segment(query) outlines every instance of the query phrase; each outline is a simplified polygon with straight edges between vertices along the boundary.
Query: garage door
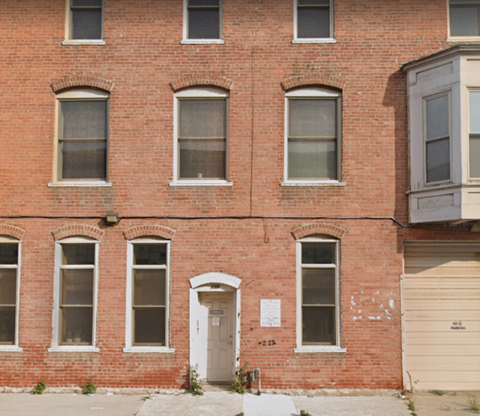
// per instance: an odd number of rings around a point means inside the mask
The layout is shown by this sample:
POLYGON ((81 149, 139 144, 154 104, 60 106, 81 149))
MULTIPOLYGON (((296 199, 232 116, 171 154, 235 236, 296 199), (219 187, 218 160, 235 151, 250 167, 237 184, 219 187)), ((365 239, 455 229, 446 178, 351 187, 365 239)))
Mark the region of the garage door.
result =
POLYGON ((403 349, 404 386, 410 390, 410 376, 415 389, 470 390, 480 390, 480 244, 430 244, 405 244, 405 273, 402 280, 403 349))

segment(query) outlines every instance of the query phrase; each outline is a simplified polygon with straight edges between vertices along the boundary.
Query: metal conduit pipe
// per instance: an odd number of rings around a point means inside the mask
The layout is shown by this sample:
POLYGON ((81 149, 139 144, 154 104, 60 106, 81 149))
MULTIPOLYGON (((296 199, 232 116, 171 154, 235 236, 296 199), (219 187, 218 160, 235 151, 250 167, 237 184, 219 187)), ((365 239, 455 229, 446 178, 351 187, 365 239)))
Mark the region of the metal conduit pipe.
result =
POLYGON ((258 368, 254 368, 251 373, 251 380, 252 382, 256 380, 257 380, 257 396, 259 396, 261 395, 260 386, 261 388, 260 381, 260 369, 258 368))

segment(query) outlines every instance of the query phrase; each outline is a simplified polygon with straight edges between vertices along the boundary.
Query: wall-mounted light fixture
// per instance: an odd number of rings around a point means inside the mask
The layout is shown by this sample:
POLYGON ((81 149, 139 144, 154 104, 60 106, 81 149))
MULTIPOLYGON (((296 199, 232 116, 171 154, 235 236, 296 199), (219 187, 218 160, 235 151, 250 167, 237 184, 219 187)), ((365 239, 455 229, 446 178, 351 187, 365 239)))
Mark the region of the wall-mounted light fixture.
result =
POLYGON ((117 213, 107 213, 105 219, 107 225, 114 225, 118 223, 119 221, 119 217, 117 213))

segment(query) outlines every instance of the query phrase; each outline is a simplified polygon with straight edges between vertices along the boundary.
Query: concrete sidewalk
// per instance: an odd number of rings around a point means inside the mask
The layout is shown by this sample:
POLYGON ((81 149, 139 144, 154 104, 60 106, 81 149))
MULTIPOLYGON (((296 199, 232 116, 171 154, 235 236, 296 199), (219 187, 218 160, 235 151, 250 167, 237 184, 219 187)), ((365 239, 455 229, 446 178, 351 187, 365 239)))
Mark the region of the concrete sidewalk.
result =
POLYGON ((259 396, 248 393, 241 395, 224 391, 206 391, 203 396, 193 396, 187 393, 144 395, 113 395, 97 394, 92 397, 70 394, 46 394, 39 396, 28 394, 14 394, 6 393, 0 394, 0 416, 151 416, 237 416, 243 412, 243 416, 299 416, 302 409, 314 416, 410 416, 407 406, 407 401, 398 399, 392 394, 384 394, 368 396, 317 396, 313 397, 276 394, 263 394, 259 396))

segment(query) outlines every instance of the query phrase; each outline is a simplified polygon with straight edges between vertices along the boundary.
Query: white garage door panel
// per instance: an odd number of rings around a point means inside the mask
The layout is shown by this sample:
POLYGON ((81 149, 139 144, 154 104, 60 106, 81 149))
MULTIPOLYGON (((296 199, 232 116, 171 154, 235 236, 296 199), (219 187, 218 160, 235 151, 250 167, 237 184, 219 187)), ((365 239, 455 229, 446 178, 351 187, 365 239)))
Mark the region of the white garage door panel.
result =
POLYGON ((418 381, 415 387, 419 389, 480 389, 480 244, 405 244, 405 273, 402 280, 403 340, 404 385, 410 389, 410 382, 406 371, 410 373, 413 382, 418 381))

